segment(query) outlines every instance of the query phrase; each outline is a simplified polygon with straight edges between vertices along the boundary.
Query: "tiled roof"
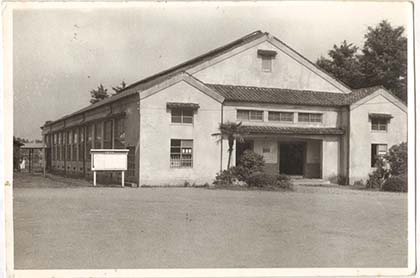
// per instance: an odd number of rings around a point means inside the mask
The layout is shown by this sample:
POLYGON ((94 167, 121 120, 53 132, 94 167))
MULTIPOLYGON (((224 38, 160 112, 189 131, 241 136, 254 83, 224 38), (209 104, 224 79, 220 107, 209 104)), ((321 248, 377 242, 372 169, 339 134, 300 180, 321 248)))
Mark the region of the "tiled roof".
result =
POLYGON ((379 86, 356 90, 349 94, 302 90, 297 90, 277 88, 252 87, 250 86, 224 85, 216 84, 205 84, 226 98, 225 101, 245 102, 268 103, 299 105, 331 106, 344 106, 349 105, 369 95, 379 89, 379 86))
POLYGON ((243 125, 242 130, 250 134, 286 134, 301 135, 340 135, 344 134, 344 130, 337 128, 323 128, 307 127, 309 128, 301 127, 292 127, 270 126, 251 126, 243 125))
POLYGON ((122 98, 135 94, 138 91, 147 89, 165 80, 166 80, 179 73, 187 70, 197 65, 226 53, 234 49, 264 36, 268 34, 258 30, 229 43, 221 47, 215 49, 168 69, 129 85, 117 94, 81 109, 73 113, 69 114, 47 124, 49 125, 53 123, 70 117, 90 110, 115 101, 122 98))

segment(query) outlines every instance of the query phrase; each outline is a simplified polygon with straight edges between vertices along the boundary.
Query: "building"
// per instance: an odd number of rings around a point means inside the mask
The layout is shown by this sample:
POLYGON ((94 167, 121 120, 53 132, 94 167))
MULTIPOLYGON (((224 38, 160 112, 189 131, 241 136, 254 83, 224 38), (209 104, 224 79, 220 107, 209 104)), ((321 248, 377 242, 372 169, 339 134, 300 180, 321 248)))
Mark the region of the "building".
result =
MULTIPOLYGON (((234 121, 241 122, 248 132, 245 142, 236 146, 233 165, 244 149, 251 148, 265 157, 267 172, 326 179, 339 176, 347 177, 351 183, 360 179, 366 179, 371 170, 376 157, 384 153, 391 146, 407 140, 407 106, 382 87, 376 87, 354 90, 329 75, 284 43, 268 33, 256 31, 219 48, 128 86, 121 93, 56 120, 47 122, 41 129, 47 146, 48 170, 69 175, 90 177, 90 148, 129 148, 129 157, 127 179, 140 185, 178 185, 186 182, 200 184, 211 183, 217 172, 227 167, 227 141, 220 142, 213 135, 221 122, 234 121)), ((118 178, 118 174, 106 174, 108 179, 118 178)))
POLYGON ((20 154, 21 158, 26 162, 22 165, 25 165, 25 168, 20 170, 25 172, 34 173, 43 173, 44 171, 44 151, 46 146, 42 143, 36 142, 27 142, 29 143, 24 143, 20 148, 20 154))

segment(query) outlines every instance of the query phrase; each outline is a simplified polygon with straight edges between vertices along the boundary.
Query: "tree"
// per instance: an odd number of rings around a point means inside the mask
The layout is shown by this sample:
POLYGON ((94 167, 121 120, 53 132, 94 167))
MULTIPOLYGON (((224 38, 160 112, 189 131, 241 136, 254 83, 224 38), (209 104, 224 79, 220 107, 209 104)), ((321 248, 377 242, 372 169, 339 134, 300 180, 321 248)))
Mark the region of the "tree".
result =
POLYGON ((369 27, 368 32, 365 36, 365 42, 362 50, 363 54, 360 58, 362 69, 366 79, 366 86, 382 85, 389 90, 395 95, 405 101, 407 97, 407 40, 404 36, 404 26, 393 28, 390 23, 384 20, 375 27, 369 27))
POLYGON ((108 92, 109 91, 105 88, 104 88, 102 84, 100 84, 97 89, 94 89, 90 91, 91 97, 90 103, 93 104, 98 102, 104 99, 109 97, 108 92))
POLYGON ((223 139, 227 139, 228 141, 228 154, 229 152, 227 169, 230 169, 231 158, 233 150, 233 146, 235 141, 241 142, 245 141, 243 137, 246 133, 243 129, 241 121, 240 123, 232 122, 226 122, 224 123, 220 123, 219 128, 219 132, 217 133, 212 134, 212 136, 219 136, 221 140, 223 139))
POLYGON ((376 27, 368 27, 368 31, 365 35, 365 40, 364 45, 361 51, 355 46, 344 41, 339 47, 335 45, 328 53, 329 58, 321 57, 317 60, 316 64, 327 72, 348 85, 354 89, 379 85, 383 86, 404 101, 406 101, 407 89, 407 40, 404 36, 404 27, 401 26, 393 28, 390 23, 384 20, 379 23, 376 27))
POLYGON ((329 73, 333 74, 336 78, 354 88, 361 88, 363 80, 363 75, 361 71, 361 67, 360 62, 357 56, 358 47, 354 46, 351 42, 349 45, 345 39, 340 46, 334 45, 332 50, 328 51, 328 55, 332 59, 328 59, 322 56, 317 60, 317 65, 329 73))
POLYGON ((113 89, 115 93, 114 95, 119 94, 121 92, 122 92, 123 89, 126 88, 126 84, 125 81, 122 81, 119 86, 115 87, 112 87, 112 91, 113 89))
POLYGON ((390 165, 390 169, 391 175, 395 176, 398 175, 407 175, 407 143, 400 143, 402 144, 392 146, 388 151, 387 155, 385 157, 386 160, 389 161, 390 165))

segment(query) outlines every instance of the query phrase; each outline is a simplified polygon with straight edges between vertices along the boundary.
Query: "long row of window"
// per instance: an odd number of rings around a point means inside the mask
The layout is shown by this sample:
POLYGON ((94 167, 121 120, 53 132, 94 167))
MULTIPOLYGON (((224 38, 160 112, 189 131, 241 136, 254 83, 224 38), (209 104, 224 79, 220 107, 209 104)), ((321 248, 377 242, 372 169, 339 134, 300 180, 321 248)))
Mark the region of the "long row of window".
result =
MULTIPOLYGON (((264 119, 263 115, 265 111, 259 110, 237 110, 237 119, 244 121, 263 121, 264 119)), ((268 121, 287 122, 294 122, 294 112, 284 112, 268 111, 268 121)), ((307 122, 322 123, 322 113, 304 113, 298 112, 298 122, 307 122)))
POLYGON ((97 149, 120 149, 125 147, 125 122, 124 118, 119 118, 90 124, 83 126, 72 128, 64 131, 56 132, 45 137, 45 141, 47 145, 51 150, 51 159, 57 161, 79 161, 90 160, 90 151, 92 148, 97 149))

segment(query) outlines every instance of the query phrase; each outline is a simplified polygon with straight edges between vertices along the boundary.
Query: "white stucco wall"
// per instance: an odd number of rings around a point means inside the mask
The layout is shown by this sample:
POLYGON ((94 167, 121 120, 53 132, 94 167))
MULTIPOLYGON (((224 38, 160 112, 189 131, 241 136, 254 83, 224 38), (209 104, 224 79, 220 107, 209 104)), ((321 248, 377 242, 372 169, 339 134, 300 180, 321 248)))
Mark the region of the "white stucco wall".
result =
POLYGON ((340 139, 337 137, 330 136, 324 138, 322 144, 322 178, 326 180, 326 179, 337 176, 340 172, 340 168, 342 164, 340 161, 340 139))
POLYGON ((341 93, 342 92, 317 74, 286 54, 269 42, 265 41, 258 45, 254 46, 216 64, 195 73, 194 76, 206 83, 255 86, 266 87, 288 88, 292 89, 307 90, 324 91, 341 93), (258 49, 278 51, 273 63, 272 72, 263 72, 261 68, 261 59, 257 54, 258 49))
POLYGON ((217 137, 211 135, 217 131, 221 118, 221 104, 212 98, 182 80, 181 82, 160 91, 140 101, 141 120, 140 121, 140 181, 141 185, 182 185, 185 181, 198 184, 210 183, 213 181, 216 174, 220 169, 220 158, 221 146, 217 141, 217 137), (170 168, 170 139, 193 139, 193 168, 170 168), (201 106, 194 115, 194 125, 183 125, 171 123, 171 113, 166 107, 166 102, 182 102, 197 103, 201 106))
POLYGON ((349 172, 350 184, 358 180, 367 180, 368 174, 372 171, 371 164, 371 144, 387 144, 388 149, 394 145, 407 141, 407 114, 399 107, 391 102, 393 99, 387 98, 380 94, 375 97, 362 104, 351 109, 350 114, 350 165, 349 172), (389 122, 387 132, 381 131, 372 131, 369 117, 369 113, 381 113, 390 114, 394 117, 389 122))

